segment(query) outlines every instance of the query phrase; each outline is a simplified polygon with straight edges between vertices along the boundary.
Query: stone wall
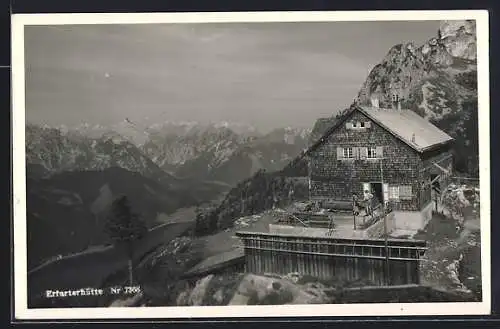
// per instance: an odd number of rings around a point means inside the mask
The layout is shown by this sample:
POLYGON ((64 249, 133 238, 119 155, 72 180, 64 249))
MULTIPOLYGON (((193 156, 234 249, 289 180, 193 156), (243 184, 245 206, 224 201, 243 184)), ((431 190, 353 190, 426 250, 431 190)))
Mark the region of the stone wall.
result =
MULTIPOLYGON (((396 211, 392 212, 387 215, 387 233, 390 234, 396 230, 400 231, 413 232, 415 233, 425 227, 432 217, 432 211, 435 203, 429 203, 420 211, 396 211)), ((384 221, 381 217, 377 222, 363 230, 356 230, 356 236, 361 238, 374 239, 384 238, 384 221)))
POLYGON ((434 203, 430 202, 420 211, 395 211, 394 214, 395 218, 394 223, 394 229, 406 231, 413 231, 415 232, 424 228, 432 217, 432 211, 434 203))

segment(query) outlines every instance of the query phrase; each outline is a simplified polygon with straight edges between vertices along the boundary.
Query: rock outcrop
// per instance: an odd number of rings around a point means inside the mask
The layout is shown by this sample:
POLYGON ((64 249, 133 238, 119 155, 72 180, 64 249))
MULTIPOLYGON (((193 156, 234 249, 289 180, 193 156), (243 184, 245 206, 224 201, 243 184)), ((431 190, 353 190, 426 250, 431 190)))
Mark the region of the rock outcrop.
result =
POLYGON ((429 119, 439 120, 443 118, 446 114, 460 112, 464 101, 477 95, 477 87, 475 82, 476 68, 476 38, 474 21, 443 21, 436 35, 420 47, 416 47, 412 42, 394 45, 380 63, 373 68, 358 94, 359 104, 370 105, 371 99, 378 98, 381 107, 390 107, 390 101, 393 94, 397 93, 402 101, 403 107, 411 109, 429 119))

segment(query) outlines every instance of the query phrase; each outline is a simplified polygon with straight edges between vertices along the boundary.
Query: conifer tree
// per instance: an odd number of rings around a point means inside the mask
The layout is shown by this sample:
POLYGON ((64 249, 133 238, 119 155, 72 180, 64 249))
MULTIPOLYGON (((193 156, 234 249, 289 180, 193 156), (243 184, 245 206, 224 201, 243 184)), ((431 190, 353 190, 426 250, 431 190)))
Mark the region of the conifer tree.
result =
POLYGON ((122 247, 125 249, 128 259, 129 283, 131 286, 133 283, 133 255, 136 244, 136 242, 145 236, 147 232, 147 228, 143 220, 136 214, 132 211, 129 200, 126 196, 121 196, 114 200, 111 206, 111 210, 108 216, 105 227, 105 231, 115 244, 115 246, 122 247))

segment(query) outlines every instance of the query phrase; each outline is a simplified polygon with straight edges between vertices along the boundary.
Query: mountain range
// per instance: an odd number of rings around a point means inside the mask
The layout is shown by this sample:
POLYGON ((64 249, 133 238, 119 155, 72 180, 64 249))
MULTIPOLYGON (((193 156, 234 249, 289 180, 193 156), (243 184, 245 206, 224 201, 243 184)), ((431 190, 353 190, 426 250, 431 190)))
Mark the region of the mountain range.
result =
POLYGON ((26 126, 26 163, 37 165, 47 174, 69 171, 96 170, 101 170, 112 167, 120 167, 134 172, 138 172, 147 177, 157 179, 168 179, 169 175, 159 168, 151 159, 146 156, 132 143, 115 132, 107 132, 97 138, 91 138, 77 133, 69 132, 64 133, 57 128, 43 127, 30 124, 26 126))
POLYGON ((294 157, 298 155, 308 144, 309 131, 305 130, 288 128, 278 129, 264 135, 256 135, 238 134, 228 128, 222 127, 216 129, 210 128, 193 132, 180 137, 165 136, 150 140, 143 148, 145 153, 149 155, 156 162, 163 165, 163 169, 171 172, 180 177, 192 177, 203 180, 211 180, 220 181, 233 185, 244 179, 248 178, 261 169, 272 171, 281 169, 294 157))
POLYGON ((298 155, 309 143, 310 129, 279 128, 264 134, 249 125, 231 124, 226 122, 204 125, 193 122, 168 122, 141 127, 133 122, 128 121, 109 126, 84 124, 76 127, 42 127, 28 124, 26 135, 26 155, 27 163, 40 165, 45 171, 51 173, 72 170, 95 170, 116 166, 140 173, 146 177, 167 180, 175 177, 205 181, 219 181, 226 184, 233 185, 262 169, 273 171, 281 169, 294 157, 298 155))

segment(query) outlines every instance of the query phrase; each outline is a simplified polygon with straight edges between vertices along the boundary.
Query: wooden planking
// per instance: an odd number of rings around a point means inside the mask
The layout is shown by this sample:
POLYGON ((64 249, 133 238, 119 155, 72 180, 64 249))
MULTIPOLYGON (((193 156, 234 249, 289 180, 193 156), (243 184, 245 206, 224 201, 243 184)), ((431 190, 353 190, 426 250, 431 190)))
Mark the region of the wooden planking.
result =
MULTIPOLYGON (((295 237, 287 235, 274 235, 255 233, 237 233, 242 238, 245 246, 245 254, 247 258, 247 271, 260 274, 268 273, 285 274, 296 272, 324 279, 334 278, 345 281, 365 280, 374 284, 385 285, 385 247, 379 240, 341 239, 305 237, 303 236, 295 237)), ((420 241, 388 240, 389 256, 389 276, 391 285, 419 283, 418 265, 420 253, 425 250, 424 244, 420 241)))

